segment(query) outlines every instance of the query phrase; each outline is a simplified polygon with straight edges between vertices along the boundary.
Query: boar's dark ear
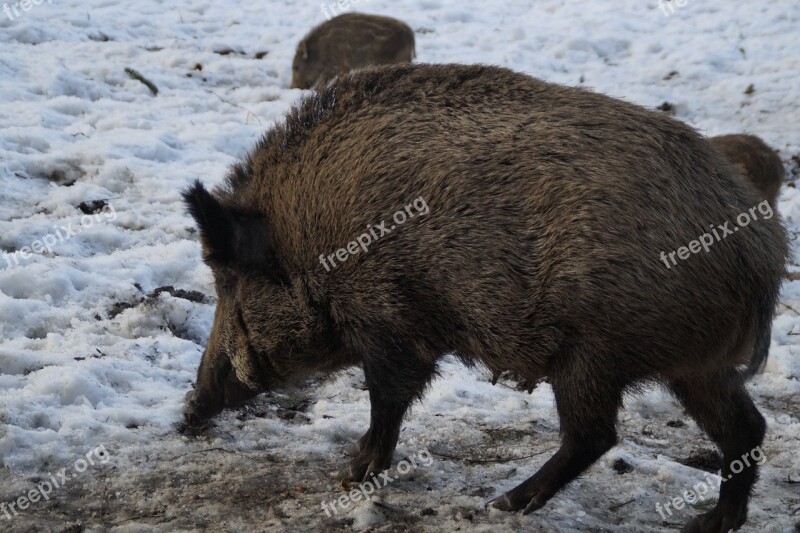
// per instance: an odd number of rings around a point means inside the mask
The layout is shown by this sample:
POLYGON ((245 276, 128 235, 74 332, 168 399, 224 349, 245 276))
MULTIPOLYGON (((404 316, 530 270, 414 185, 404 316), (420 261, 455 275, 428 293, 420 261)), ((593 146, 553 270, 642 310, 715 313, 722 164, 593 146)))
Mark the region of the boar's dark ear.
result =
POLYGON ((301 41, 298 46, 298 48, 297 52, 301 59, 306 60, 308 59, 308 53, 307 42, 305 41, 301 41))
POLYGON ((190 215, 195 219, 199 229, 205 253, 205 260, 222 264, 227 264, 234 260, 234 250, 233 241, 234 225, 232 216, 213 195, 209 193, 199 181, 195 181, 194 185, 182 193, 183 197, 190 215))
POLYGON ((207 191, 200 182, 196 183, 182 194, 189 212, 199 227, 206 263, 259 271, 280 282, 286 282, 287 278, 275 254, 269 229, 265 220, 257 215, 240 213, 222 205, 218 199, 207 191))

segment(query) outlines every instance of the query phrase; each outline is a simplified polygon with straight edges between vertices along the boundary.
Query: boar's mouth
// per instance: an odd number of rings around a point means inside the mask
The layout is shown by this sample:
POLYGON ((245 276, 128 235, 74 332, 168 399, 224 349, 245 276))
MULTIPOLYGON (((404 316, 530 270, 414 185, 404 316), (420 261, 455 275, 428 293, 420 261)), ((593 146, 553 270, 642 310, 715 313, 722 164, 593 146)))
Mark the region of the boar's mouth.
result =
POLYGON ((239 407, 259 393, 259 391, 250 389, 238 379, 230 363, 226 363, 219 371, 212 387, 204 387, 199 381, 197 388, 187 393, 184 414, 186 422, 189 426, 198 427, 205 425, 212 417, 218 414, 225 408, 232 408, 239 407))

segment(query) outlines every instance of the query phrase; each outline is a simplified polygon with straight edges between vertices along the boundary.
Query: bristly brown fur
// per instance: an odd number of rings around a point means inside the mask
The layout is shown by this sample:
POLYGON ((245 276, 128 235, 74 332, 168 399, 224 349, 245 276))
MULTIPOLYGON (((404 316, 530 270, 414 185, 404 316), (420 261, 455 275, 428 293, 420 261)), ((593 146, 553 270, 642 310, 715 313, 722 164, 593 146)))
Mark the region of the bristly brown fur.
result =
POLYGON ((778 194, 785 177, 785 169, 781 160, 777 153, 758 137, 753 135, 732 134, 708 138, 712 145, 724 155, 760 192, 762 197, 775 207, 778 194))
POLYGON ((299 42, 292 66, 293 74, 291 87, 305 89, 322 86, 334 77, 361 68, 372 66, 411 62, 415 55, 415 40, 413 30, 406 24, 396 19, 384 16, 354 13, 346 13, 328 20, 313 29, 299 42))
MULTIPOLYGON (((495 66, 407 65, 362 70, 339 78, 295 106, 284 123, 270 130, 213 196, 226 213, 257 213, 243 229, 237 226, 233 262, 213 265, 220 303, 187 418, 201 421, 236 399, 276 386, 282 379, 361 364, 372 404, 370 428, 359 442, 359 452, 341 477, 354 482, 389 466, 403 417, 412 401, 421 398, 443 354, 455 353, 465 362, 511 373, 532 382, 545 376, 553 387, 563 435, 561 448, 537 474, 493 503, 501 509, 535 511, 616 443, 616 416, 625 392, 648 380, 664 382, 723 451, 726 466, 761 443, 766 425, 745 390, 738 365, 760 366, 766 358, 772 320, 788 252, 786 234, 777 217, 761 218, 668 269, 659 254, 676 250, 760 203, 759 196, 707 140, 682 123, 640 107, 588 91, 551 84, 495 66), (426 201, 430 213, 414 218, 331 270, 322 267, 318 256, 334 252, 417 197, 426 201), (273 258, 279 269, 264 259, 261 269, 239 269, 238 256, 257 257, 273 258)), ((739 527, 746 519, 748 498, 758 471, 754 464, 725 482, 716 508, 694 522, 697 531, 719 531, 739 527)), ((225 244, 203 236, 206 253, 225 244)), ((189 204, 206 197, 195 190, 189 204)), ((215 226, 199 218, 200 228, 215 226)))

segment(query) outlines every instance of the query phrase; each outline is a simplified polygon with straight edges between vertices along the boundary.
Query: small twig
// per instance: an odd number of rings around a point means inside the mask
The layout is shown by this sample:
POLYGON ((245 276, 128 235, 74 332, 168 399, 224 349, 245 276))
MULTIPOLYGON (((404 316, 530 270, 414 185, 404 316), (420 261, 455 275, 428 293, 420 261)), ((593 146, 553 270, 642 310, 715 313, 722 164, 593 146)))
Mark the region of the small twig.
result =
POLYGON ((797 314, 800 315, 800 312, 795 309, 791 306, 785 303, 786 302, 781 302, 781 305, 785 306, 787 308, 797 314))
POLYGON ((249 116, 251 115, 255 118, 259 125, 262 124, 260 120, 256 114, 243 106, 230 101, 224 98, 213 91, 209 89, 207 89, 209 93, 211 93, 222 101, 228 104, 241 109, 245 110, 248 114, 246 117, 246 125, 249 120, 249 116))
POLYGON ((131 68, 126 67, 124 70, 129 77, 140 82, 146 86, 152 93, 155 97, 158 93, 158 87, 149 80, 145 78, 142 74, 135 70, 131 68))
POLYGON ((168 461, 173 461, 180 458, 193 454, 208 453, 208 452, 219 451, 229 453, 239 453, 238 451, 225 449, 220 447, 211 448, 200 450, 196 450, 188 452, 184 454, 178 455, 168 459, 168 461))
POLYGON ((634 498, 626 502, 618 504, 613 504, 609 507, 609 511, 615 512, 627 505, 637 500, 634 498))
POLYGON ((395 507, 380 501, 376 500, 373 499, 372 502, 375 506, 389 510, 394 511, 398 511, 399 509, 395 507))
POLYGON ((793 480, 791 477, 791 475, 787 475, 787 479, 783 481, 785 482, 783 483, 792 484, 800 484, 800 480, 793 480))
POLYGON ((432 450, 431 453, 447 459, 457 460, 473 464, 479 464, 502 463, 527 459, 538 456, 553 450, 555 448, 551 448, 546 450, 529 455, 518 457, 489 459, 477 458, 466 458, 455 456, 432 450))
POLYGON ((147 513, 124 519, 114 522, 107 524, 112 527, 136 520, 138 520, 145 518, 151 518, 159 515, 163 515, 165 513, 162 511, 156 511, 158 512, 147 513))
POLYGON ((183 338, 179 333, 179 332, 175 325, 165 316, 164 315, 164 320, 166 324, 167 329, 171 332, 174 337, 179 338, 183 338))

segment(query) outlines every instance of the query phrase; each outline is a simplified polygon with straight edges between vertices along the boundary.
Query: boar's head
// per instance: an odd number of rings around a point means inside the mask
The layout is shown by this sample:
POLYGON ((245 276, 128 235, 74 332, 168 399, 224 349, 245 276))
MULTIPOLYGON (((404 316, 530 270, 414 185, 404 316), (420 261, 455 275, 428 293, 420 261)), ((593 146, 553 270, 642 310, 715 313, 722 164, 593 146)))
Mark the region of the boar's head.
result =
POLYGON ((323 68, 325 61, 319 55, 313 41, 306 39, 299 43, 292 64, 292 79, 291 88, 310 89, 319 81, 323 81, 323 78, 328 77, 324 75, 323 68))
POLYGON ((199 369, 195 389, 187 395, 185 411, 186 422, 194 426, 201 425, 226 407, 236 407, 253 397, 309 370, 308 360, 325 360, 317 354, 322 348, 316 317, 303 290, 290 280, 277 259, 268 226, 263 216, 236 207, 210 193, 198 182, 183 194, 188 209, 198 225, 205 261, 214 274, 218 301, 211 333, 199 369))

